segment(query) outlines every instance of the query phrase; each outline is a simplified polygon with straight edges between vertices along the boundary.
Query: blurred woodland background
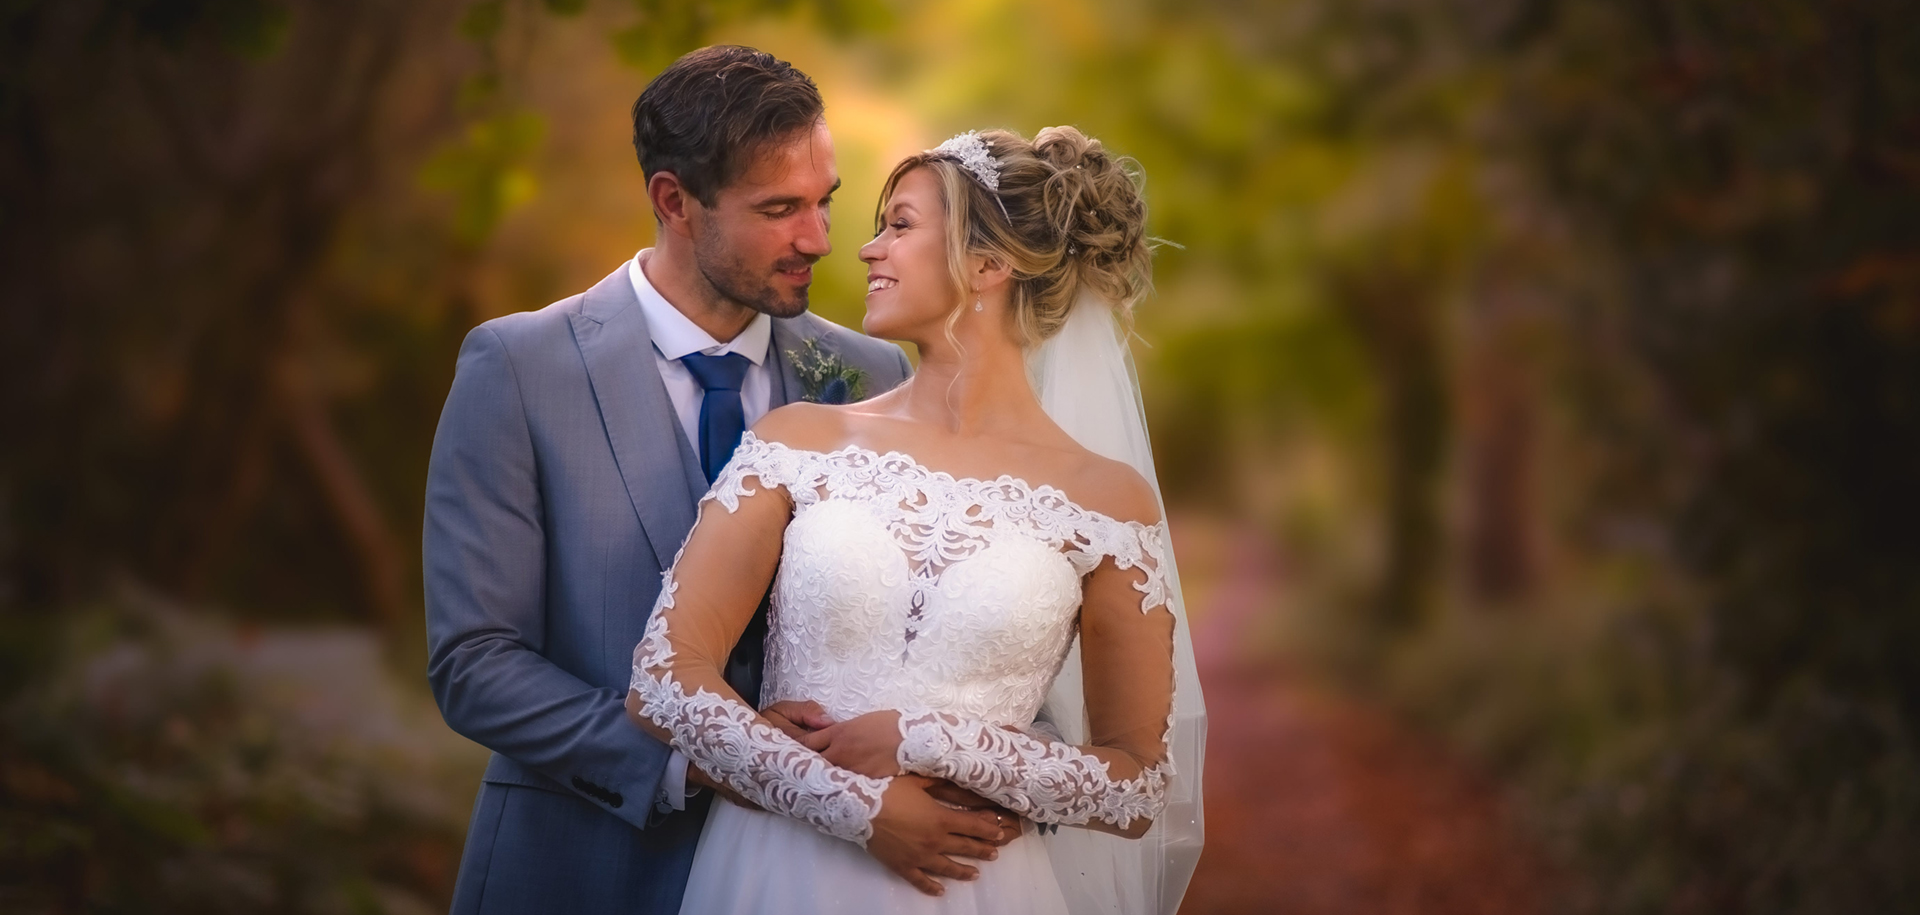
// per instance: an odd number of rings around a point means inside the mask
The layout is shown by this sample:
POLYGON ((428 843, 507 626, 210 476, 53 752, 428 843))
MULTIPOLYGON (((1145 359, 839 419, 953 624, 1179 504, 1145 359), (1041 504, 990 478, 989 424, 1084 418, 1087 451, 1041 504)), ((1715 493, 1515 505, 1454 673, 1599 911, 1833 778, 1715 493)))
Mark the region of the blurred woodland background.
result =
POLYGON ((858 327, 871 205, 891 162, 967 127, 1075 124, 1141 163, 1160 253, 1137 347, 1213 712, 1208 849, 1187 912, 1895 912, 1920 905, 1920 394, 1920 28, 1898 0, 926 0, 327 0, 3 0, 0 25, 0 910, 24 912, 443 912, 484 753, 446 730, 425 691, 418 545, 426 456, 461 337, 474 323, 581 291, 651 240, 626 109, 648 79, 681 52, 712 42, 749 43, 796 63, 821 85, 846 187, 812 299, 819 314, 858 327), (1465 808, 1418 800, 1443 772, 1465 808))

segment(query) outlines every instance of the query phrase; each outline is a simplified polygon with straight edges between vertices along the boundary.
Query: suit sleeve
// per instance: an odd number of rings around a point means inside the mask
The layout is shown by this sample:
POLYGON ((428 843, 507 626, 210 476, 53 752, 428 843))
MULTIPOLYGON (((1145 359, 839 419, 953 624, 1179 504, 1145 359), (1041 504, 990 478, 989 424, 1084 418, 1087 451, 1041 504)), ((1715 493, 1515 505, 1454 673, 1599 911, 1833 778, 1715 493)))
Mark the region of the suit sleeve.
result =
POLYGON ((532 769, 638 827, 645 827, 670 750, 632 725, 626 718, 622 690, 594 687, 549 661, 543 654, 546 634, 546 533, 537 460, 522 395, 509 352, 496 331, 484 324, 467 335, 434 441, 429 464, 423 538, 429 681, 444 719, 456 732, 532 769))

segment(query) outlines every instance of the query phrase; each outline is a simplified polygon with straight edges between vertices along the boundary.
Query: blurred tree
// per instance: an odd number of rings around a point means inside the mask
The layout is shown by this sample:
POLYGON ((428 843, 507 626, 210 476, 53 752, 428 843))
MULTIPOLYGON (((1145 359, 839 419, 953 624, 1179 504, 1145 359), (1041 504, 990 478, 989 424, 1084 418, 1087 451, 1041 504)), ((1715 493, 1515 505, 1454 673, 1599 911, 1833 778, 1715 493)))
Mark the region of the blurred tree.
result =
POLYGON ((1681 558, 1703 578, 1723 585, 1715 607, 1717 642, 1750 677, 1750 699, 1764 706, 1800 674, 1897 700, 1907 721, 1920 722, 1920 673, 1902 659, 1920 633, 1920 536, 1910 522, 1920 507, 1920 267, 1920 66, 1920 34, 1901 25, 1907 8, 1898 3, 1699 2, 1674 5, 1551 4, 1541 32, 1521 43, 1510 118, 1527 141, 1527 158, 1592 239, 1595 258, 1609 268, 1582 326, 1614 334, 1658 384, 1659 401, 1634 416, 1657 460, 1633 465, 1618 494, 1673 495, 1681 558), (1643 471, 1669 483, 1647 487, 1643 471))
POLYGON ((1704 601, 1700 618, 1714 662, 1729 675, 1731 729, 1751 729, 1758 749, 1695 742, 1654 781, 1673 808, 1652 824, 1658 855, 1673 854, 1675 906, 1696 911, 1891 911, 1913 905, 1920 887, 1895 859, 1920 836, 1913 749, 1920 732, 1920 672, 1907 657, 1920 641, 1920 474, 1920 125, 1920 38, 1907 3, 1874 1, 1627 4, 1566 0, 1514 4, 1510 25, 1490 43, 1510 66, 1505 122, 1518 154, 1579 232, 1591 272, 1565 291, 1584 369, 1598 374, 1585 410, 1605 433, 1613 476, 1595 494, 1594 518, 1653 518, 1704 601))
POLYGON ((285 576, 285 585, 361 605, 390 631, 411 625, 407 549, 332 412, 336 300, 325 279, 340 226, 381 187, 394 158, 405 158, 447 122, 434 97, 445 93, 453 13, 446 4, 149 1, 10 4, 0 54, 0 207, 6 214, 0 264, 5 279, 4 423, 17 432, 0 465, 6 576, 13 601, 44 607, 91 592, 103 571, 121 568, 183 594, 240 597, 229 587, 238 564, 285 576), (339 590, 340 565, 359 570, 358 592, 339 590), (311 535, 327 527, 339 533, 331 544, 311 535))
MULTIPOLYGON (((518 68, 547 15, 580 12, 578 0, 320 4, 274 0, 89 0, 9 4, 0 36, 0 260, 5 328, 0 334, 0 420, 20 433, 0 458, 0 600, 48 609, 97 591, 104 572, 122 570, 187 598, 220 600, 269 616, 358 616, 383 626, 396 646, 418 642, 417 524, 426 453, 459 338, 476 317, 471 286, 485 242, 504 216, 539 191, 526 164, 541 142, 545 123, 518 98, 518 68)), ((637 3, 615 44, 635 66, 659 68, 724 23, 771 12, 803 15, 837 33, 867 19, 869 6, 851 2, 637 3)))

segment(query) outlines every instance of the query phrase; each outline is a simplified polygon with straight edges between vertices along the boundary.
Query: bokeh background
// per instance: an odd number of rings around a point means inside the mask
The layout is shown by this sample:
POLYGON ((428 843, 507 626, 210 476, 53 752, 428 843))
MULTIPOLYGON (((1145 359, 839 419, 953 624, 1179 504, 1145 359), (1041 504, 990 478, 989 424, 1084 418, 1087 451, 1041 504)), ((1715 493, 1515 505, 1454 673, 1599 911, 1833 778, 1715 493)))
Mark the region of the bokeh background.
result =
POLYGON ((8 0, 0 5, 0 910, 12 912, 431 912, 445 909, 484 752, 445 729, 426 692, 418 546, 426 456, 462 334, 477 322, 581 291, 651 240, 626 110, 648 78, 684 50, 718 41, 752 44, 795 62, 822 86, 846 188, 813 296, 818 313, 857 327, 871 205, 891 162, 967 127, 1074 124, 1141 163, 1160 253, 1136 342, 1210 702, 1209 845, 1185 912, 1896 912, 1920 906, 1920 478, 1920 28, 1898 0, 712 0, 8 0))

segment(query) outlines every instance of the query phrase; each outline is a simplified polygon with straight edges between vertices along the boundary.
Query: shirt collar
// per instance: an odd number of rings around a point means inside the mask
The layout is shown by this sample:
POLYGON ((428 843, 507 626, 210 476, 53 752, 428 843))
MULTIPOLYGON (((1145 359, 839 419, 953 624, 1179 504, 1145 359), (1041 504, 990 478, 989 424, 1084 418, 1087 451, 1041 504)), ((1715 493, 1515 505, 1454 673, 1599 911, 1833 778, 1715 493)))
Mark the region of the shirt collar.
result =
POLYGON ((771 336, 771 318, 763 313, 757 314, 741 333, 727 343, 720 343, 665 299, 651 283, 641 265, 653 249, 641 250, 628 264, 628 272, 641 306, 655 348, 667 359, 676 360, 695 352, 711 355, 737 353, 756 365, 762 364, 768 355, 771 336))

